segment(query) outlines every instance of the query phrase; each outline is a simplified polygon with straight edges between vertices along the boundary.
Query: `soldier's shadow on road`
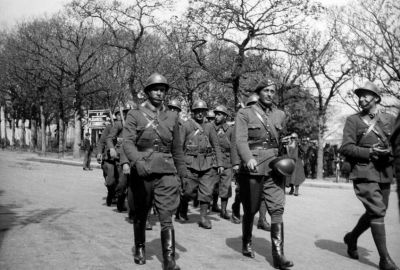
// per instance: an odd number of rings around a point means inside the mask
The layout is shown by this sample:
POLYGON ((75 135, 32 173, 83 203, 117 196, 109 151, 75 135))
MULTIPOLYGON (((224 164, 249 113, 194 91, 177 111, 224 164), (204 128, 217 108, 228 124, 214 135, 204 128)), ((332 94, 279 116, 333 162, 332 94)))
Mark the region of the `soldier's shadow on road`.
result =
MULTIPOLYGON (((273 261, 271 251, 271 243, 264 238, 254 237, 253 235, 252 241, 252 245, 255 256, 259 256, 264 257, 269 262, 271 266, 273 265, 273 261)), ((226 241, 226 245, 236 252, 242 256, 242 238, 243 237, 240 236, 233 238, 227 238, 226 241)))
MULTIPOLYGON (((348 258, 351 260, 347 254, 347 245, 346 245, 342 242, 337 242, 332 240, 326 239, 320 239, 316 241, 315 240, 315 244, 318 248, 326 250, 348 258)), ((365 248, 358 246, 359 260, 359 262, 373 267, 378 268, 378 265, 372 262, 368 259, 365 257, 368 257, 371 251, 365 248)))
MULTIPOLYGON (((155 259, 159 261, 161 265, 163 261, 163 258, 161 244, 161 239, 157 238, 149 242, 146 242, 146 260, 147 260, 151 261, 155 259)), ((179 253, 183 252, 181 253, 187 252, 187 249, 183 246, 176 242, 175 245, 175 259, 177 263, 178 265, 180 256, 179 253)), ((132 250, 132 256, 134 256, 135 248, 133 245, 132 250)))

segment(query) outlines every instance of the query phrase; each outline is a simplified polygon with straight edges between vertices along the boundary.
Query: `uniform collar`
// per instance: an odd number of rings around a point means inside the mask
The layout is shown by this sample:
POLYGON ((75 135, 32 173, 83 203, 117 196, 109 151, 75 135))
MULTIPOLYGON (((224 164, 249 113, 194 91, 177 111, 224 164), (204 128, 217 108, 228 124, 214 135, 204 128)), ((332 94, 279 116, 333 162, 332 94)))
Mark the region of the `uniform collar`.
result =
POLYGON ((157 114, 157 112, 162 112, 166 110, 166 107, 162 104, 159 110, 154 106, 153 106, 149 100, 147 100, 141 104, 141 106, 151 111, 152 112, 157 114))
POLYGON ((272 113, 276 108, 277 107, 273 104, 269 107, 266 106, 259 101, 255 104, 257 105, 267 114, 272 113))
POLYGON ((226 132, 229 127, 227 123, 226 122, 221 125, 216 125, 215 122, 213 124, 217 132, 221 127, 225 132, 226 132))

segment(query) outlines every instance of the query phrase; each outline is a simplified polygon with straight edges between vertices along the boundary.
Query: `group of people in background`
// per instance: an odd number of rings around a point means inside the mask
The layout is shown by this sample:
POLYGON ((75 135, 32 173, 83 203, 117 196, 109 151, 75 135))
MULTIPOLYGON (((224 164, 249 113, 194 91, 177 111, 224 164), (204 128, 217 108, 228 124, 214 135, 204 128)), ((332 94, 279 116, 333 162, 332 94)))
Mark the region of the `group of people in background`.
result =
MULTIPOLYGON (((300 140, 298 134, 285 130, 286 114, 273 104, 277 84, 271 79, 262 80, 256 87, 244 106, 237 112, 234 123, 227 122, 231 114, 222 103, 211 110, 203 99, 195 101, 190 109, 192 117, 184 121, 180 116, 181 106, 179 100, 164 101, 169 88, 166 78, 156 72, 147 79, 144 89, 147 100, 134 108, 120 108, 115 113, 117 120, 103 131, 97 147, 97 160, 101 164, 107 190, 106 205, 111 206, 114 200, 120 213, 129 209, 129 218, 133 221, 134 241, 134 262, 139 265, 146 264, 146 229, 150 229, 148 219, 152 209, 158 217, 161 228, 160 238, 163 256, 162 269, 180 269, 175 260, 175 231, 172 218, 184 224, 195 216, 189 214, 189 204, 193 200, 193 207, 199 207, 198 227, 202 229, 212 230, 212 223, 208 216, 211 211, 218 212, 221 218, 242 225, 242 254, 251 258, 255 257, 252 245, 252 233, 255 214, 259 212, 258 228, 270 232, 273 266, 277 269, 289 269, 295 264, 284 255, 284 219, 285 194, 298 196, 300 186, 308 175, 315 175, 316 159, 316 147, 308 140, 300 140), (231 215, 227 209, 228 199, 234 196, 231 215), (266 218, 267 211, 272 220, 270 225, 266 218), (241 219, 240 213, 241 205, 244 213, 241 219), (124 205, 127 196, 128 208, 124 205), (233 193, 232 182, 236 188, 233 193)), ((367 210, 353 231, 344 237, 350 258, 358 259, 357 238, 366 228, 371 228, 381 258, 380 269, 398 269, 389 256, 386 247, 383 219, 387 205, 389 180, 381 184, 374 173, 367 176, 359 172, 353 180, 362 179, 354 184, 357 197, 362 201, 367 210), (365 192, 373 187, 372 193, 365 192), (375 196, 381 191, 381 197, 375 196), (373 196, 373 201, 367 196, 373 196)), ((354 134, 350 134, 348 120, 345 127, 345 136, 341 154, 356 161, 360 152, 352 152, 360 140, 348 141, 349 137, 355 139, 354 134)), ((329 177, 332 173, 330 164, 334 164, 339 151, 328 144, 324 150, 324 170, 329 177)), ((363 142, 370 147, 367 153, 378 160, 385 155, 374 143, 378 135, 371 137, 373 133, 363 142)), ((378 94, 363 88, 356 93, 362 101, 366 97, 380 98, 378 94)), ((354 164, 349 170, 354 174, 354 164)), ((380 168, 375 168, 381 174, 380 168)))

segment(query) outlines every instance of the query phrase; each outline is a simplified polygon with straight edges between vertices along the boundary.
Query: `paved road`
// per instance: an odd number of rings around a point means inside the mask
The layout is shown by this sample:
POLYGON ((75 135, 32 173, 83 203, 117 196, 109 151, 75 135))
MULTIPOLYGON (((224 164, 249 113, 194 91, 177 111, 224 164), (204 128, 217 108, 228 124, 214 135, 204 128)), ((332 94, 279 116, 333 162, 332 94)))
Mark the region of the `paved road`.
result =
MULTIPOLYGON (((147 263, 143 266, 134 265, 132 253, 133 237, 132 225, 128 222, 127 214, 115 212, 115 207, 107 207, 104 203, 106 190, 103 184, 101 171, 97 169, 90 171, 83 171, 80 167, 36 162, 26 160, 34 154, 0 151, 0 269, 144 269, 161 269, 162 258, 159 237, 160 231, 158 222, 152 217, 155 224, 153 231, 147 232, 147 263)), ((350 189, 331 189, 311 187, 301 187, 299 197, 288 196, 285 217, 285 254, 296 263, 294 269, 364 269, 377 269, 379 258, 370 233, 366 232, 359 240, 360 262, 348 259, 342 239, 344 233, 354 225, 363 209, 350 189)), ((182 269, 273 269, 269 235, 255 228, 253 242, 257 258, 251 259, 241 256, 241 226, 222 220, 216 215, 212 215, 213 230, 202 230, 196 224, 199 214, 197 209, 191 209, 189 224, 175 223, 177 243, 177 261, 182 269)), ((388 247, 394 260, 400 266, 400 227, 396 194, 392 193, 387 219, 388 247)))

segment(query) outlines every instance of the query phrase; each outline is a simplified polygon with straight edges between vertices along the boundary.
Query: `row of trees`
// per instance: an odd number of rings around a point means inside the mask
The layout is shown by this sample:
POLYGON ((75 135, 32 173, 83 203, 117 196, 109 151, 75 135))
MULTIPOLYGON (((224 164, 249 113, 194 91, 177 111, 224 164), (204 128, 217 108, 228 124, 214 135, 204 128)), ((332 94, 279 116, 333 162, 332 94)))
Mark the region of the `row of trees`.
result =
MULTIPOLYGON (((132 100, 140 103, 144 81, 152 72, 157 71, 165 75, 172 86, 169 94, 171 98, 180 98, 189 107, 196 98, 206 99, 210 107, 219 103, 228 104, 232 114, 246 98, 259 80, 266 76, 274 78, 280 84, 276 103, 289 114, 289 128, 303 136, 317 138, 319 143, 319 176, 322 176, 322 153, 329 109, 332 101, 340 98, 349 105, 353 105, 351 91, 354 83, 367 78, 382 86, 383 94, 400 99, 400 28, 398 20, 400 13, 400 4, 393 0, 361 0, 342 8, 327 8, 309 1, 297 0, 223 0, 219 1, 205 0, 189 1, 189 7, 183 15, 169 17, 168 21, 159 21, 160 14, 170 13, 173 1, 140 0, 130 1, 128 5, 121 1, 73 0, 59 13, 50 18, 40 18, 19 24, 14 29, 2 33, 0 43, 0 61, 2 65, 0 72, 0 104, 5 107, 11 119, 30 119, 32 135, 39 122, 43 133, 47 123, 58 121, 59 152, 64 152, 65 125, 75 125, 74 156, 79 155, 83 110, 109 108, 113 110, 121 101, 132 100)), ((36 141, 34 137, 32 147, 36 148, 36 141)))

